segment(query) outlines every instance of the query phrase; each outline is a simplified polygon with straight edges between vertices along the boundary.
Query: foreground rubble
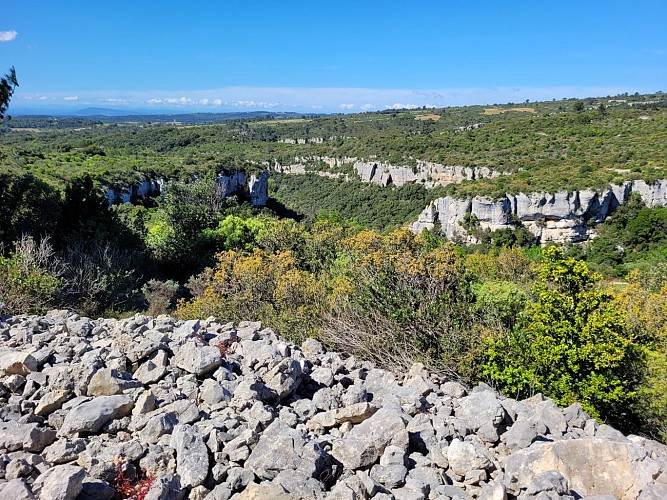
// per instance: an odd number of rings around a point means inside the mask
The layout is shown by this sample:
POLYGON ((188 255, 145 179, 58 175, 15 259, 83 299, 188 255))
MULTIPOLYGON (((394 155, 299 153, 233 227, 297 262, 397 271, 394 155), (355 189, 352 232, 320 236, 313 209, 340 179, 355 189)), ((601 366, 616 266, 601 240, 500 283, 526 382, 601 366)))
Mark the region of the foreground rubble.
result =
POLYGON ((360 360, 325 351, 319 343, 310 339, 297 349, 257 323, 223 324, 212 319, 181 322, 166 316, 91 320, 66 311, 51 311, 45 316, 14 316, 0 321, 0 499, 112 499, 119 479, 147 487, 146 499, 363 499, 367 498, 408 500, 431 499, 547 499, 588 497, 649 500, 667 498, 667 448, 657 442, 623 434, 588 417, 577 403, 563 410, 539 395, 521 402, 503 397, 484 384, 469 391, 458 382, 438 380, 416 363, 402 379, 360 360))

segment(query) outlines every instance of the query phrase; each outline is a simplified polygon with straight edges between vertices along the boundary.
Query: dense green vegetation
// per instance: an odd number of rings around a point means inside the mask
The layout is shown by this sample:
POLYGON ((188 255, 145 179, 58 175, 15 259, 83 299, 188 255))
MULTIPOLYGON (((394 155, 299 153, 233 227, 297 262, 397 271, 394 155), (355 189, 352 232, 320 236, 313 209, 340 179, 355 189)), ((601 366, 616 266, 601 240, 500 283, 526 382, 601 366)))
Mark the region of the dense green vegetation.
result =
MULTIPOLYGON (((253 208, 241 198, 223 198, 213 174, 229 168, 263 168, 263 162, 289 162, 301 155, 371 156, 408 164, 418 157, 447 163, 482 164, 517 172, 509 176, 448 187, 447 192, 575 187, 636 177, 664 176, 666 109, 659 103, 602 107, 593 101, 530 104, 532 110, 483 115, 483 108, 399 111, 290 120, 252 120, 194 127, 93 123, 81 131, 72 123, 50 123, 37 132, 13 131, 0 136, 0 298, 4 313, 39 312, 51 307, 70 307, 90 316, 171 312, 182 318, 217 316, 224 320, 261 320, 294 342, 314 335, 330 345, 398 370, 415 360, 467 382, 485 381, 521 398, 542 391, 564 405, 579 400, 591 414, 629 430, 667 439, 666 387, 667 367, 667 208, 646 208, 638 198, 621 207, 598 230, 599 236, 586 245, 564 249, 536 247, 526 231, 481 234, 478 246, 465 248, 427 231, 418 236, 402 228, 439 192, 416 185, 388 188, 314 175, 273 175, 274 210, 253 208), (109 207, 103 186, 129 183, 145 175, 172 177, 164 197, 109 207), (279 140, 324 137, 323 143, 288 144, 279 140), (462 132, 453 128, 483 121, 484 127, 462 132), (542 142, 543 130, 554 142, 542 142)), ((659 95, 627 97, 632 102, 663 99, 659 95)))
POLYGON ((290 164, 297 158, 312 158, 310 169, 328 169, 317 157, 383 159, 397 165, 414 165, 417 159, 434 161, 447 165, 486 166, 512 175, 451 185, 436 191, 460 196, 480 193, 498 195, 508 192, 573 189, 600 186, 640 178, 651 180, 667 177, 667 100, 662 93, 653 95, 620 96, 585 100, 572 100, 486 107, 478 106, 432 110, 396 110, 372 113, 284 119, 235 119, 212 125, 156 125, 96 117, 94 122, 78 122, 72 119, 34 119, 33 128, 27 117, 3 124, 5 133, 0 138, 0 160, 3 170, 30 171, 43 180, 62 186, 73 175, 84 172, 97 174, 110 184, 131 182, 142 175, 182 176, 227 168, 264 168, 275 163, 290 164), (471 130, 458 130, 476 124, 485 125, 471 130), (293 144, 285 140, 306 142, 293 144))
POLYGON ((312 220, 322 211, 335 211, 345 219, 354 220, 366 227, 382 230, 387 228, 398 227, 415 220, 426 205, 432 200, 431 193, 420 185, 407 185, 397 188, 385 188, 375 185, 322 177, 315 174, 293 175, 273 173, 270 182, 270 193, 283 204, 312 220))

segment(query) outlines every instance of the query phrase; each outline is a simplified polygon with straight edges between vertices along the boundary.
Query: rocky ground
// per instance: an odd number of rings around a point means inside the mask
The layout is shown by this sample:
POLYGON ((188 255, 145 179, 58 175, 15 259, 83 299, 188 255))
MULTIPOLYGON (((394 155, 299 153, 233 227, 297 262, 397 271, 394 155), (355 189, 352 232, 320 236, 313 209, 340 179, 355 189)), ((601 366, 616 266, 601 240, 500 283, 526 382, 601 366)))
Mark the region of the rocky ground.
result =
POLYGON ((0 321, 0 499, 97 499, 126 498, 141 485, 147 499, 362 499, 494 499, 616 498, 667 499, 667 448, 657 442, 619 432, 592 419, 576 404, 563 410, 539 395, 522 402, 503 397, 484 384, 469 390, 457 382, 430 377, 418 363, 401 378, 352 357, 327 352, 313 339, 295 348, 258 323, 222 324, 213 319, 181 322, 167 316, 91 320, 66 311, 52 311, 45 316, 14 316, 0 321))

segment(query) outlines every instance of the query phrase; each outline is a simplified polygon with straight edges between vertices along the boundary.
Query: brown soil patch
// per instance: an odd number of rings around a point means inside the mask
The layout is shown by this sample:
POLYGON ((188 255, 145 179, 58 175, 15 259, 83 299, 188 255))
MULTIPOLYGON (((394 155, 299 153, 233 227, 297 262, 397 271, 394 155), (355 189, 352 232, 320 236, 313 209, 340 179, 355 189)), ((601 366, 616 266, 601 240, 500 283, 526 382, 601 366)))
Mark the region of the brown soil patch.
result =
POLYGON ((441 116, 436 114, 422 114, 424 115, 419 115, 415 116, 415 120, 426 121, 430 120, 432 121, 436 121, 440 120, 441 116))

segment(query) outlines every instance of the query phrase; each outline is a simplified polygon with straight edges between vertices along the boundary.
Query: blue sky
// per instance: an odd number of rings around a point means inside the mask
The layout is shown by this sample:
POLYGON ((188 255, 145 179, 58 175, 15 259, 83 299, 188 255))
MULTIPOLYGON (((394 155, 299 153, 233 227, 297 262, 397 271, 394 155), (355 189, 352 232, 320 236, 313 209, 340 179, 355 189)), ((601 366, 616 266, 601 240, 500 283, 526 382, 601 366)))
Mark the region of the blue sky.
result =
POLYGON ((346 112, 399 107, 480 104, 667 90, 667 4, 664 0, 623 2, 609 1, 479 1, 475 2, 429 1, 232 1, 65 1, 0 0, 0 73, 14 64, 20 84, 9 111, 75 109, 91 106, 162 111, 217 111, 267 109, 286 111, 346 112))

